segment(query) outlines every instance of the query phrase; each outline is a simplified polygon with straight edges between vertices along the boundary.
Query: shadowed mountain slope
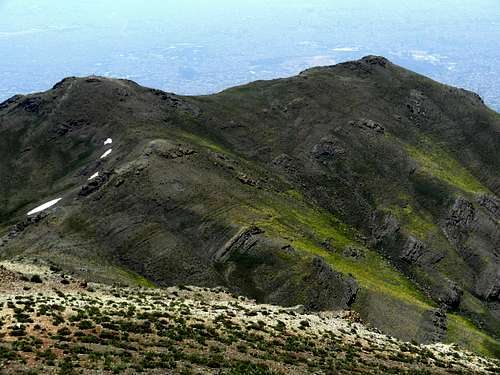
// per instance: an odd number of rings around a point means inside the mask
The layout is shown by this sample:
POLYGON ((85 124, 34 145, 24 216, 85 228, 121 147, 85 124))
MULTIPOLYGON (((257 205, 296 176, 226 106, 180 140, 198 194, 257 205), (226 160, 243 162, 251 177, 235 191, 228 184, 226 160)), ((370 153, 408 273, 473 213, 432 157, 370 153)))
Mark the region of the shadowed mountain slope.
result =
POLYGON ((499 355, 500 315, 500 116, 486 107, 476 94, 437 83, 397 66, 380 57, 368 56, 358 61, 308 70, 293 78, 256 82, 204 97, 182 97, 142 87, 130 81, 94 77, 65 79, 45 93, 14 97, 0 106, 0 257, 44 259, 80 277, 98 281, 167 286, 179 284, 223 286, 261 302, 286 305, 304 304, 309 310, 355 309, 365 321, 385 332, 403 339, 423 342, 452 341, 484 354, 499 355), (63 198, 55 207, 26 219, 27 211, 59 196, 63 198), (102 144, 110 136, 113 145, 102 144), (99 158, 112 147, 110 156, 99 158), (100 176, 88 180, 97 171, 100 176))

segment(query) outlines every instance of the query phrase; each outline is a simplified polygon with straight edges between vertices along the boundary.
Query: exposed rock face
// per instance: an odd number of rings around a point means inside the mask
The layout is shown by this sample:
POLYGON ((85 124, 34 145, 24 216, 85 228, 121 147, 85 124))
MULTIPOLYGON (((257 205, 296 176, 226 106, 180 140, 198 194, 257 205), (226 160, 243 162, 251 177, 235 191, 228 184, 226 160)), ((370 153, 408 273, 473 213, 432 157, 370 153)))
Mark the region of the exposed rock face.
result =
POLYGON ((483 194, 478 197, 478 202, 486 210, 487 215, 477 210, 471 202, 461 198, 457 198, 448 215, 445 225, 445 232, 450 240, 463 255, 466 261, 475 272, 474 293, 486 300, 498 300, 500 296, 500 259, 498 250, 500 243, 499 229, 496 217, 498 213, 498 198, 483 194), (473 245, 480 242, 480 248, 473 245))
POLYGON ((249 228, 243 228, 234 236, 219 250, 214 254, 213 259, 216 262, 223 262, 227 260, 231 256, 233 252, 237 252, 244 253, 251 249, 257 243, 258 239, 257 235, 264 233, 260 228, 256 227, 249 228))
POLYGON ((67 135, 67 134, 80 128, 86 126, 90 125, 89 124, 88 120, 83 118, 83 119, 70 120, 66 122, 61 124, 57 127, 53 129, 53 132, 59 137, 67 135))
POLYGON ((82 186, 80 192, 78 193, 80 197, 85 197, 90 195, 100 189, 109 179, 112 174, 112 172, 108 171, 104 172, 92 180, 87 182, 86 184, 82 186))
POLYGON ((426 250, 425 244, 421 241, 411 236, 409 236, 406 243, 403 251, 402 258, 412 263, 418 262, 419 259, 423 256, 427 249, 426 250))
POLYGON ((242 183, 246 185, 253 186, 255 187, 259 186, 259 182, 255 179, 245 174, 241 174, 237 176, 237 179, 242 183))
POLYGON ((486 300, 493 300, 500 301, 500 268, 498 264, 490 264, 481 274, 478 279, 476 283, 476 292, 486 300))
POLYGON ((390 63, 391 62, 387 59, 383 57, 371 55, 364 57, 361 61, 365 62, 371 65, 378 65, 383 67, 387 67, 390 63))
POLYGON ((439 289, 432 292, 435 298, 441 305, 448 309, 454 310, 458 308, 462 299, 463 291, 457 284, 450 280, 444 279, 442 283, 438 288, 439 289))
POLYGON ((338 252, 337 251, 333 245, 332 246, 331 239, 325 239, 321 244, 321 246, 329 252, 334 253, 338 252))
POLYGON ((0 109, 6 109, 12 105, 16 103, 20 100, 21 100, 23 96, 21 95, 14 95, 14 96, 8 99, 1 103, 0 104, 0 109))
POLYGON ((322 257, 307 258, 304 262, 304 274, 303 278, 304 286, 303 290, 297 290, 295 284, 290 280, 292 270, 286 269, 286 264, 280 260, 280 252, 285 252, 288 257, 298 258, 302 255, 289 245, 281 246, 270 241, 265 236, 265 232, 257 227, 241 228, 220 250, 214 254, 213 259, 223 269, 231 290, 239 292, 245 291, 256 298, 264 296, 264 301, 285 305, 292 305, 296 302, 301 302, 307 310, 345 309, 350 307, 355 300, 359 287, 355 279, 335 271, 331 267, 322 257), (242 287, 235 287, 241 284, 241 279, 245 280, 246 285, 242 287))
POLYGON ((488 211, 495 218, 499 220, 500 220, 500 199, 494 196, 492 196, 488 194, 480 194, 477 199, 478 203, 488 211))
POLYGON ((368 55, 357 61, 347 62, 339 65, 344 65, 350 69, 350 70, 359 71, 363 74, 373 74, 375 68, 388 68, 393 65, 389 60, 380 56, 368 55))
POLYGON ((400 231, 400 225, 397 219, 394 215, 390 213, 376 212, 372 217, 372 241, 374 245, 377 245, 389 241, 395 241, 400 231))
POLYGON ((406 237, 406 241, 402 248, 401 259, 413 264, 418 264, 426 266, 433 265, 437 263, 443 259, 445 255, 442 251, 430 248, 422 241, 410 235, 406 237))
POLYGON ((309 290, 309 301, 304 305, 311 310, 323 310, 337 306, 341 309, 349 308, 355 301, 359 286, 355 279, 349 276, 344 276, 337 272, 333 271, 331 267, 327 264, 323 258, 319 257, 315 257, 312 261, 313 273, 306 281, 313 282, 317 287, 309 290))
POLYGON ((467 239, 475 218, 475 209, 472 203, 462 197, 457 198, 450 211, 446 219, 445 230, 448 237, 456 246, 463 247, 467 239))
POLYGON ((447 327, 447 322, 446 309, 442 308, 438 308, 429 311, 425 313, 426 317, 424 320, 426 326, 421 329, 421 333, 422 337, 420 337, 421 341, 433 343, 440 342, 446 337, 447 327))

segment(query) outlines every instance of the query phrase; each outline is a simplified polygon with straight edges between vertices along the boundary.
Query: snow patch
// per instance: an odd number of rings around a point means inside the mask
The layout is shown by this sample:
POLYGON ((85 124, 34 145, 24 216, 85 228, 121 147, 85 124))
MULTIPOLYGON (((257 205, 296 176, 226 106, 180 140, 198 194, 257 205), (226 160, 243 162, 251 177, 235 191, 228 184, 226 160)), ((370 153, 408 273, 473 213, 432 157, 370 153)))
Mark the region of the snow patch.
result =
POLYGON ((101 159, 105 158, 111 154, 112 150, 113 149, 110 149, 106 151, 100 158, 101 159))
POLYGON ((89 180, 89 181, 94 179, 99 176, 99 172, 94 173, 92 176, 90 176, 88 180, 89 180))
POLYGON ((53 206, 59 202, 62 198, 58 198, 50 201, 42 205, 37 207, 29 212, 28 212, 27 216, 32 215, 41 212, 53 206))
POLYGON ((113 140, 112 142, 112 138, 108 138, 104 141, 104 145, 112 144, 113 140))

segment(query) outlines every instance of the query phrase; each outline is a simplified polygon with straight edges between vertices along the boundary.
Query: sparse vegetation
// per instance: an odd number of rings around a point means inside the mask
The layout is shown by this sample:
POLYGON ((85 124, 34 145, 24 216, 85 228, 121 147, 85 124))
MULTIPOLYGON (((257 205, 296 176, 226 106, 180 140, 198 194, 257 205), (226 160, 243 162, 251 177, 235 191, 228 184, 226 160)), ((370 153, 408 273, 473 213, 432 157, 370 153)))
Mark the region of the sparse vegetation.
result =
POLYGON ((371 374, 445 374, 448 370, 463 374, 480 371, 493 373, 498 370, 498 362, 484 359, 448 346, 423 347, 413 343, 403 343, 372 331, 341 313, 333 315, 302 314, 275 306, 259 305, 243 297, 235 297, 220 289, 212 290, 186 286, 164 289, 113 287, 93 283, 93 292, 77 287, 78 283, 61 286, 59 276, 54 275, 39 286, 41 293, 36 290, 25 291, 21 294, 5 294, 1 296, 0 365, 6 374, 37 372, 45 374, 69 374, 97 370, 115 374, 172 370, 178 373, 265 374, 337 373, 342 374, 362 373, 371 374))

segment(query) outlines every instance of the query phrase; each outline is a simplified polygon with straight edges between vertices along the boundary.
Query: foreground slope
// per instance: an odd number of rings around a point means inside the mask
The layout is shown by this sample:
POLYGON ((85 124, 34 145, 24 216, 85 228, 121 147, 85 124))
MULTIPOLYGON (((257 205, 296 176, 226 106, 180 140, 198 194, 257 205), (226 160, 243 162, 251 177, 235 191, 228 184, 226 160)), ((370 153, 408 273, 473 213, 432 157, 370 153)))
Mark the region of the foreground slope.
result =
POLYGON ((327 312, 306 314, 301 307, 285 308, 272 305, 261 305, 242 297, 235 297, 223 290, 191 287, 173 287, 166 289, 136 289, 92 284, 59 274, 40 264, 4 262, 0 267, 1 290, 0 327, 0 370, 6 374, 28 373, 53 374, 120 374, 148 373, 155 374, 302 374, 306 373, 367 374, 492 374, 500 371, 499 362, 482 358, 449 345, 437 344, 421 346, 411 343, 405 343, 367 329, 357 321, 356 314, 327 312), (34 271, 38 277, 38 283, 30 282, 34 271))
POLYGON ((483 354, 499 356, 500 314, 499 220, 500 216, 500 115, 488 109, 477 95, 440 84, 396 66, 383 58, 370 56, 358 61, 308 70, 293 78, 253 83, 205 97, 182 97, 138 86, 133 82, 95 77, 66 79, 46 93, 15 97, 0 105, 0 221, 2 258, 48 259, 57 266, 89 280, 163 286, 186 284, 210 287, 222 286, 263 303, 304 306, 309 310, 354 309, 366 322, 395 337, 422 342, 452 341, 483 354), (26 212, 42 203, 62 197, 56 207, 25 220, 26 212), (112 153, 104 159, 99 158, 110 147, 102 144, 109 137, 113 138, 112 153), (98 170, 100 177, 87 181, 98 170))

